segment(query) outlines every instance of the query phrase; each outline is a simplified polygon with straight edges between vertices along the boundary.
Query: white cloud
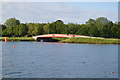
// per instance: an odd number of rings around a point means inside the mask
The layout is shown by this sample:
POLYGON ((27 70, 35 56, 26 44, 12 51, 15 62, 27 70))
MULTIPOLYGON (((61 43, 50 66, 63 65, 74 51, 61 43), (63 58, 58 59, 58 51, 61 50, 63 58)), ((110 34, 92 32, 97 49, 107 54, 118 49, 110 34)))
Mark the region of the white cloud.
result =
POLYGON ((3 22, 5 22, 5 20, 11 17, 15 17, 21 21, 24 22, 52 22, 58 19, 60 19, 67 23, 83 23, 89 19, 90 18, 102 17, 102 16, 114 21, 117 21, 117 13, 113 12, 102 11, 96 10, 83 9, 78 7, 68 6, 64 5, 66 4, 58 3, 32 3, 34 2, 28 3, 25 2, 21 3, 3 3, 3 13, 2 11, 3 17, 3 22))

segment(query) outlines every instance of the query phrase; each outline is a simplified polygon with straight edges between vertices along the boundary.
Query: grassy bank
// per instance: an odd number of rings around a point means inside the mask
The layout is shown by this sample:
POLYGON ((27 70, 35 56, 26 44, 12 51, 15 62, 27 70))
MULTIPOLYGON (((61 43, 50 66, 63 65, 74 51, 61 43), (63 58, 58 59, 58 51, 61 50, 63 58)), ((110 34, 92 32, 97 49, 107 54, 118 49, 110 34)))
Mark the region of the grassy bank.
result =
MULTIPOLYGON (((8 41, 36 41, 31 37, 8 37, 8 41)), ((5 37, 0 37, 0 41, 4 41, 5 39, 5 37)))
POLYGON ((69 38, 67 38, 52 38, 60 41, 65 40, 69 38))
POLYGON ((63 40, 62 40, 59 42, 66 43, 78 43, 91 44, 120 44, 120 39, 108 39, 102 38, 104 39, 96 38, 71 38, 63 40))
MULTIPOLYGON (((52 38, 58 40, 59 40, 60 43, 72 43, 85 44, 120 44, 120 39, 112 39, 98 38, 52 38)), ((37 41, 35 40, 31 37, 8 37, 8 41, 37 41)), ((0 37, 0 41, 4 41, 5 37, 0 37)))

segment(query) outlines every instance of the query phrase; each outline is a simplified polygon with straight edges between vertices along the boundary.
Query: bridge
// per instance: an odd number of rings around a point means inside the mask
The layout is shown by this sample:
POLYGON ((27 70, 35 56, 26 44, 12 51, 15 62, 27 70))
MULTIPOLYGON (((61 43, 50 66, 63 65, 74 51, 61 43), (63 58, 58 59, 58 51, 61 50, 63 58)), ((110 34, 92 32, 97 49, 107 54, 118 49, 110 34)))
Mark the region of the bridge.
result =
POLYGON ((50 41, 51 42, 56 40, 52 38, 68 38, 77 37, 81 37, 81 35, 77 35, 69 34, 46 34, 44 35, 33 36, 34 39, 38 41, 44 41, 42 42, 50 41))

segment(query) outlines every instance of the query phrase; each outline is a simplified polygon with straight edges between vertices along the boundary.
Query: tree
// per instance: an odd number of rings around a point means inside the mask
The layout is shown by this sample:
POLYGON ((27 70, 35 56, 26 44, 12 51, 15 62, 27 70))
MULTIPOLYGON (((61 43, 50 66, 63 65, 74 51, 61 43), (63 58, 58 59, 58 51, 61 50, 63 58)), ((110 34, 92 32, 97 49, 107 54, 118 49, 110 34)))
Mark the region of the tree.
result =
POLYGON ((56 27, 56 30, 57 34, 61 34, 64 28, 63 25, 64 24, 62 20, 58 20, 54 22, 56 27))
POLYGON ((0 35, 5 36, 11 37, 13 36, 15 37, 30 36, 44 34, 74 34, 83 35, 99 37, 112 38, 120 38, 120 22, 114 23, 106 18, 104 17, 100 17, 96 19, 90 19, 84 24, 76 24, 72 23, 64 24, 65 23, 61 20, 58 20, 54 22, 50 23, 28 23, 26 24, 20 23, 20 21, 15 18, 10 18, 3 24, 5 25, 1 24, 0 25, 0 30, 3 32, 0 32, 0 35))
POLYGON ((20 21, 15 18, 10 18, 5 22, 5 26, 15 26, 20 25, 20 21))
POLYGON ((78 30, 76 24, 70 23, 68 23, 68 34, 75 34, 77 31, 78 30))
POLYGON ((62 34, 68 34, 68 25, 67 24, 63 24, 63 29, 61 33, 62 34))
POLYGON ((89 32, 88 30, 90 36, 96 36, 96 37, 100 35, 98 34, 100 34, 98 30, 98 26, 96 26, 96 20, 92 19, 89 19, 86 23, 86 24, 89 28, 89 32))
POLYGON ((49 34, 50 32, 50 23, 49 23, 45 25, 44 24, 43 29, 45 34, 49 34))
POLYGON ((77 35, 81 35, 82 34, 82 30, 83 30, 81 25, 79 25, 81 24, 77 25, 77 29, 76 33, 77 35))
POLYGON ((51 22, 50 29, 49 33, 52 34, 56 34, 57 32, 56 27, 56 23, 54 21, 52 24, 51 22))
POLYGON ((7 34, 5 34, 9 37, 12 37, 14 34, 14 26, 8 26, 6 30, 7 30, 7 34))
POLYGON ((29 23, 27 24, 28 32, 27 33, 31 36, 33 36, 33 33, 32 33, 34 29, 34 23, 29 23))
POLYGON ((19 34, 19 30, 20 26, 18 25, 19 26, 14 26, 13 31, 14 34, 11 36, 17 37, 21 36, 19 34))
POLYGON ((8 34, 7 33, 7 29, 4 29, 6 30, 2 31, 2 36, 7 36, 8 34))
POLYGON ((25 36, 26 35, 28 30, 26 24, 20 24, 19 27, 19 36, 25 36))
POLYGON ((81 35, 84 35, 89 36, 89 28, 86 24, 82 24, 81 27, 81 35))
POLYGON ((118 23, 114 23, 111 29, 112 30, 111 34, 112 32, 112 38, 120 38, 120 22, 116 22, 118 23))
POLYGON ((118 22, 118 29, 117 34, 117 38, 120 38, 120 22, 118 22))
POLYGON ((3 31, 7 28, 6 27, 5 25, 1 25, 0 23, 0 30, 3 31))
POLYGON ((112 21, 108 20, 109 19, 102 17, 100 17, 96 19, 96 24, 95 24, 98 28, 99 33, 100 31, 100 36, 103 37, 110 37, 111 35, 111 28, 113 24, 112 21))
POLYGON ((3 32, 6 28, 7 27, 1 24, 0 25, 0 36, 2 36, 2 30, 3 32))
POLYGON ((40 24, 34 24, 34 30, 32 31, 33 35, 38 35, 43 34, 44 30, 43 32, 43 26, 40 24))

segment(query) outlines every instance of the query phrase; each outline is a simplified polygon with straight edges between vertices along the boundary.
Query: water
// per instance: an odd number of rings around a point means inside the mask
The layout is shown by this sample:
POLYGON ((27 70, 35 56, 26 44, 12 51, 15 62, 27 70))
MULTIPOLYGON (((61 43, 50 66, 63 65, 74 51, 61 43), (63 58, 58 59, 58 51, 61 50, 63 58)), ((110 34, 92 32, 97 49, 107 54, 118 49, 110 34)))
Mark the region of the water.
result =
POLYGON ((51 43, 31 42, 6 42, 8 43, 3 42, 2 47, 2 58, 3 66, 2 64, 3 69, 2 74, 3 78, 117 78, 118 76, 118 45, 108 45, 84 44, 69 44, 55 43, 51 43))
POLYGON ((0 42, 0 79, 2 79, 2 42, 0 42))

